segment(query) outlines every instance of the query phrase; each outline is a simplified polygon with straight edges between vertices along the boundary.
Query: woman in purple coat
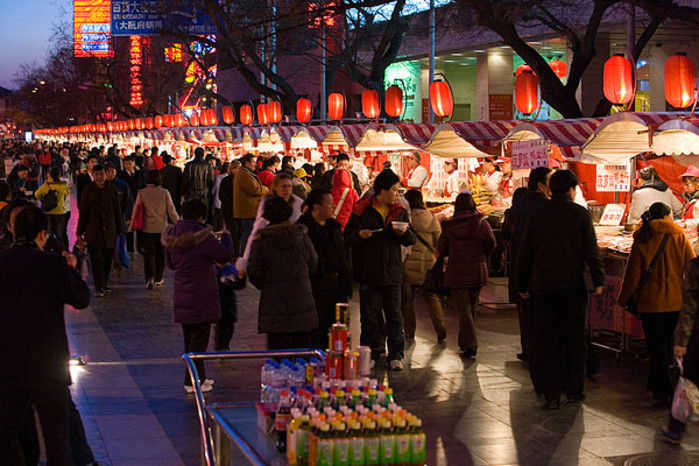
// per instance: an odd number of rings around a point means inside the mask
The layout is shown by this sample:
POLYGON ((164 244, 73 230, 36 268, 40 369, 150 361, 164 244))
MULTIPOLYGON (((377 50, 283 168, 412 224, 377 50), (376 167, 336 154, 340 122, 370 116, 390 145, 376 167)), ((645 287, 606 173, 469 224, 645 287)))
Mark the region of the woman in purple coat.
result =
MULTIPOLYGON (((207 206, 201 201, 194 198, 185 202, 181 208, 182 220, 172 227, 166 229, 163 236, 166 247, 167 266, 175 271, 174 288, 174 320, 182 325, 184 338, 184 353, 206 351, 209 339, 211 323, 217 322, 221 315, 217 280, 213 264, 229 262, 234 254, 230 235, 225 231, 219 240, 211 233, 211 228, 204 223, 207 213, 207 206)), ((213 380, 206 379, 203 361, 196 361, 196 365, 203 393, 212 390, 213 380)), ((184 389, 188 393, 193 393, 192 382, 185 373, 184 389)))

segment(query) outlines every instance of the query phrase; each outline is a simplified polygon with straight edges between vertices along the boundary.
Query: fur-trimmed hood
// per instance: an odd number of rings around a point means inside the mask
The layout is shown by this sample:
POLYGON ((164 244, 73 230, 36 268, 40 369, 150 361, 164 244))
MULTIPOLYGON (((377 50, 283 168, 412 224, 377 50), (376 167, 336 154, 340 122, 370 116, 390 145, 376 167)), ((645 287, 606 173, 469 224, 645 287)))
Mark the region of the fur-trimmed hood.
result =
POLYGON ((212 228, 198 221, 184 220, 179 220, 176 225, 168 225, 163 232, 162 237, 162 242, 165 247, 190 247, 202 243, 209 235, 212 231, 212 228))
POLYGON ((304 225, 296 225, 289 222, 284 222, 279 224, 268 226, 262 229, 255 235, 255 239, 266 240, 275 247, 281 249, 286 249, 294 247, 303 241, 303 237, 307 232, 307 227, 304 225))

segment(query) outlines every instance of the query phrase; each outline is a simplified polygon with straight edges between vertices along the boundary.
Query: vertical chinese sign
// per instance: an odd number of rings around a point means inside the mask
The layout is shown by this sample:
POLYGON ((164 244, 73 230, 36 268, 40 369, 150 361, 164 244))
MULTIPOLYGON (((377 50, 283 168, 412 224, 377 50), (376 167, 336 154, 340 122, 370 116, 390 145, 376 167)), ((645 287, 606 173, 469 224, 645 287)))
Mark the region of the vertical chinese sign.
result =
POLYGON ((74 57, 108 57, 112 56, 112 50, 110 46, 111 34, 111 4, 110 0, 74 0, 73 9, 74 21, 73 27, 74 51, 74 57))
POLYGON ((130 105, 134 107, 141 107, 143 104, 143 88, 142 75, 143 53, 141 41, 141 36, 130 36, 130 50, 129 54, 130 64, 130 105))

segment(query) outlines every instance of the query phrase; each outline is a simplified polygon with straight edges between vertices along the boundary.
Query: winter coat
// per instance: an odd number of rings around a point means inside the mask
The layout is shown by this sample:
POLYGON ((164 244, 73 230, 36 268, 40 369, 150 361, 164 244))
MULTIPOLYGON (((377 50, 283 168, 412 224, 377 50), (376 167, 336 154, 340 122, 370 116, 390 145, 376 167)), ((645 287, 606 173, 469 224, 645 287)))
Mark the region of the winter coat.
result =
POLYGON ((264 169, 264 170, 259 171, 257 175, 262 185, 263 185, 268 188, 271 188, 271 186, 275 177, 275 173, 268 169, 264 169))
POLYGON ((67 183, 63 181, 57 182, 47 181, 34 193, 37 200, 41 201, 46 194, 51 190, 57 191, 56 192, 58 202, 56 207, 50 211, 46 212, 49 215, 64 215, 66 212, 65 205, 65 201, 70 199, 70 189, 67 183))
POLYGON ((169 191, 172 199, 176 207, 179 207, 181 198, 182 172, 180 168, 171 164, 167 164, 163 168, 159 170, 161 177, 161 187, 169 191))
POLYGON ((333 303, 346 302, 352 294, 352 279, 351 272, 347 258, 345 245, 340 224, 336 220, 330 219, 326 220, 325 225, 320 225, 313 217, 309 211, 299 218, 297 223, 306 227, 308 235, 318 256, 318 263, 316 271, 311 276, 311 283, 316 303, 320 307, 319 301, 333 303))
POLYGON ((639 230, 634 233, 634 241, 627 265, 618 301, 621 306, 625 305, 635 289, 643 273, 649 266, 665 234, 670 234, 667 242, 655 265, 653 272, 639 292, 638 301, 638 312, 643 313, 668 312, 679 311, 682 306, 682 287, 685 267, 695 256, 693 249, 683 230, 670 220, 651 220, 651 226, 653 233, 650 240, 645 244, 638 241, 639 230))
POLYGON ((128 185, 125 181, 118 178, 113 179, 115 180, 109 181, 108 179, 107 183, 113 184, 116 189, 118 193, 119 201, 120 208, 122 213, 122 217, 126 220, 131 218, 133 206, 134 199, 130 189, 128 185))
POLYGON ((335 219, 341 224, 343 231, 359 199, 357 192, 353 189, 351 171, 344 169, 334 170, 332 193, 335 206, 335 219), (347 189, 347 193, 340 206, 343 194, 347 189))
POLYGON ((482 287, 488 279, 487 255, 495 249, 496 241, 491 228, 484 215, 479 212, 463 211, 454 214, 453 218, 446 220, 442 223, 442 232, 438 242, 438 252, 440 256, 448 257, 444 278, 444 286, 452 288, 471 288, 482 287))
POLYGON ((197 221, 179 220, 175 226, 167 227, 163 234, 163 242, 166 246, 166 257, 168 268, 175 270, 174 287, 174 320, 179 323, 186 324, 208 323, 217 321, 221 315, 217 281, 214 263, 226 263, 234 256, 231 237, 227 233, 223 234, 219 242, 211 233, 211 228, 197 221))
POLYGON ((682 306, 675 334, 674 342, 675 346, 688 347, 691 338, 699 332, 697 314, 699 307, 699 258, 693 258, 687 265, 685 273, 682 296, 682 306))
POLYGON ((181 194, 184 199, 197 199, 201 200, 208 206, 210 206, 210 195, 214 182, 214 174, 212 166, 206 161, 202 159, 196 159, 186 164, 182 177, 182 187, 181 194))
POLYGON ((110 183, 105 183, 101 189, 95 182, 84 188, 82 199, 79 210, 78 226, 76 232, 78 237, 84 235, 89 246, 100 248, 114 248, 116 243, 116 237, 125 234, 125 229, 117 189, 110 183))
POLYGON ((142 170, 136 169, 130 174, 125 170, 119 173, 118 177, 127 183, 132 194, 134 197, 138 191, 144 187, 145 187, 144 174, 142 170))
POLYGON ((153 185, 148 185, 138 192, 134 205, 142 205, 143 226, 142 231, 146 233, 162 233, 167 224, 168 217, 173 224, 177 222, 179 218, 169 192, 165 189, 161 187, 153 185))
POLYGON ((403 264, 401 246, 410 246, 416 243, 416 233, 410 228, 402 235, 398 235, 393 228, 391 221, 409 222, 408 213, 399 203, 390 206, 386 221, 374 207, 376 195, 372 195, 358 202, 344 231, 346 243, 352 247, 352 252, 355 281, 361 284, 380 285, 400 285, 403 277, 403 264), (359 230, 381 230, 374 233, 367 239, 362 239, 359 235, 359 230))
POLYGON ((220 184, 218 193, 221 204, 222 211, 230 211, 229 213, 232 217, 233 209, 233 191, 234 175, 229 175, 222 179, 220 184))
POLYGON ((268 193, 268 189, 262 185, 258 177, 252 171, 242 166, 238 173, 233 180, 233 212, 234 218, 243 219, 251 219, 255 218, 258 209, 258 205, 264 194, 268 193))
MULTIPOLYGON (((336 170, 334 168, 325 172, 319 182, 317 187, 329 190, 332 190, 333 186, 334 175, 336 170)), ((362 192, 362 191, 358 176, 354 172, 350 171, 350 174, 352 178, 352 185, 359 196, 362 192)))
POLYGON ((0 381, 16 379, 35 379, 37 384, 46 379, 70 384, 68 340, 65 332, 64 305, 68 304, 77 309, 83 309, 89 304, 90 293, 87 285, 74 269, 70 269, 62 256, 40 251, 32 242, 32 246, 14 246, 0 253, 0 295, 4 297, 0 304, 0 381))
POLYGON ((637 224, 641 222, 641 216, 653 203, 662 202, 666 204, 672 208, 673 216, 677 218, 681 217, 683 209, 683 205, 662 180, 656 180, 644 184, 633 193, 632 200, 630 205, 627 223, 632 224, 637 224))
POLYGON ((432 268, 436 259, 434 252, 437 248, 438 241, 442 230, 440 223, 432 213, 425 209, 415 208, 411 210, 411 224, 417 235, 417 240, 410 250, 409 255, 404 265, 405 275, 405 281, 412 285, 422 285, 427 271, 432 268), (420 239, 421 239, 429 244, 429 249, 420 239))
POLYGON ((566 194, 554 194, 551 200, 543 204, 532 213, 520 247, 517 269, 517 285, 520 292, 555 290, 569 290, 584 291, 586 287, 584 277, 585 266, 588 266, 593 285, 599 287, 604 285, 604 268, 597 244, 594 228, 588 210, 577 204, 566 194))
POLYGON ((318 318, 312 292, 310 277, 316 270, 318 257, 304 227, 285 222, 280 224, 269 226, 259 231, 253 240, 247 271, 250 282, 261 291, 260 295, 258 325, 258 333, 290 333, 311 331, 318 326, 318 318))

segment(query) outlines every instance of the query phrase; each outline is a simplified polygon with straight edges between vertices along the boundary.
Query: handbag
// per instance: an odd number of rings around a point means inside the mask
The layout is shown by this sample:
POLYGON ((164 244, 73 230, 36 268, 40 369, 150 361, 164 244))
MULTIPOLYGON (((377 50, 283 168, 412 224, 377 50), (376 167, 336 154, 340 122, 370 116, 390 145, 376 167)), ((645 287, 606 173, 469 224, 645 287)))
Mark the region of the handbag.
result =
POLYGON ((663 238, 649 266, 645 270, 638 283, 634 291, 627 301, 624 309, 628 312, 634 315, 638 315, 638 298, 640 291, 650 276, 660 255, 662 252, 669 237, 669 233, 666 233, 663 238))
MULTIPOLYGON (((671 411, 673 418, 683 423, 687 423, 699 421, 699 390, 695 384, 691 381, 680 375, 673 397, 671 411)), ((678 357, 677 362, 682 372, 682 360, 678 357)))
POLYGON ((58 195, 57 191, 53 189, 49 189, 47 193, 41 198, 41 208, 44 212, 48 212, 54 209, 58 206, 58 195))
POLYGON ((432 268, 427 271, 423 284, 423 290, 439 295, 445 296, 449 294, 449 290, 444 285, 444 273, 443 269, 444 265, 444 260, 443 256, 439 256, 435 262, 432 268))
POLYGON ((141 203, 137 202, 134 207, 130 226, 130 230, 141 230, 143 227, 143 207, 141 203))

